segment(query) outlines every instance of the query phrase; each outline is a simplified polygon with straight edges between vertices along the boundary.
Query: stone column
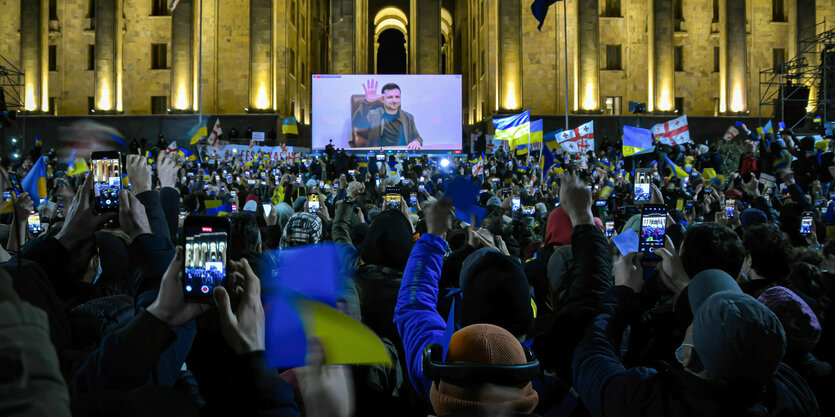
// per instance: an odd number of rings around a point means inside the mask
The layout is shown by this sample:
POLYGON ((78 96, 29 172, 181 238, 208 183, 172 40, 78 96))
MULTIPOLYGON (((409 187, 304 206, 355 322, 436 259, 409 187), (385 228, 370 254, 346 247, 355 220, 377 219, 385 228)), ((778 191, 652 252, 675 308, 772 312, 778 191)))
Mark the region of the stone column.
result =
POLYGON ((578 50, 577 63, 577 85, 576 85, 578 101, 574 106, 584 111, 599 111, 599 9, 598 0, 579 0, 577 7, 578 28, 577 33, 578 50))
POLYGON ((649 0, 651 16, 649 20, 649 46, 648 51, 649 83, 648 110, 669 111, 674 109, 675 86, 674 39, 674 29, 673 4, 672 0, 649 0))
POLYGON ((499 104, 500 108, 511 110, 522 108, 521 95, 522 91, 521 60, 521 18, 522 8, 519 2, 498 1, 499 41, 499 70, 500 88, 499 104))
POLYGON ((95 110, 103 112, 117 112, 122 110, 121 105, 122 94, 121 90, 122 62, 122 0, 97 0, 96 5, 95 28, 96 26, 95 43, 95 110))
POLYGON ((723 65, 722 84, 723 91, 720 92, 724 98, 724 112, 743 112, 747 110, 747 58, 746 25, 746 13, 745 0, 724 0, 720 14, 720 24, 723 30, 719 37, 723 50, 723 65))
POLYGON ((415 74, 439 74, 441 59, 441 0, 411 0, 410 6, 409 31, 410 46, 409 51, 410 71, 415 74))
POLYGON ((22 69, 25 75, 24 84, 24 109, 31 112, 48 111, 48 41, 47 28, 48 8, 45 0, 22 0, 21 5, 20 34, 20 50, 22 69))
POLYGON ((354 0, 330 0, 331 8, 330 36, 331 44, 330 54, 331 66, 331 72, 335 74, 351 74, 355 72, 356 64, 356 60, 361 58, 356 56, 356 39, 354 13, 354 0))
POLYGON ((272 0, 250 0, 250 38, 249 89, 249 108, 261 111, 275 108, 273 93, 272 71, 273 17, 272 0))
POLYGON ((194 25, 195 3, 200 0, 180 0, 178 7, 174 10, 171 20, 171 54, 172 60, 170 73, 171 77, 170 94, 170 105, 172 109, 179 111, 188 111, 193 109, 194 100, 193 63, 194 59, 193 46, 195 40, 194 25))

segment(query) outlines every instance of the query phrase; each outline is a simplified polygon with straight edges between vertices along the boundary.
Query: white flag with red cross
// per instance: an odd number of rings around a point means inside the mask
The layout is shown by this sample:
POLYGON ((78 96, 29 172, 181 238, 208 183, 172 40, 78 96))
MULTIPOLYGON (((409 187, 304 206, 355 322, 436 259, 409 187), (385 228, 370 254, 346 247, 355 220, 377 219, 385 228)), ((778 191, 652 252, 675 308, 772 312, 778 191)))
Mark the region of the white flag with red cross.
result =
POLYGON ((564 151, 572 154, 579 153, 584 153, 590 150, 594 150, 594 138, 593 121, 580 125, 579 127, 558 133, 556 137, 558 142, 564 151))
POLYGON ((668 121, 663 123, 656 124, 652 129, 653 136, 661 143, 673 146, 690 142, 689 128, 686 115, 668 121))

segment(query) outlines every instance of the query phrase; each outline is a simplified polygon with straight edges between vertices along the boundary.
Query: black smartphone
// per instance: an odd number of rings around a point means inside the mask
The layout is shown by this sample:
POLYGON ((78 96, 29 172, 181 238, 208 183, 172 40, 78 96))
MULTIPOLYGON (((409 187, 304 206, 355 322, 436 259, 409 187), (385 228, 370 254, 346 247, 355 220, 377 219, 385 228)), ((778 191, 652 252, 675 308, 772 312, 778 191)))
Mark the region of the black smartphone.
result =
POLYGON ((227 250, 229 243, 229 233, 230 223, 228 217, 206 216, 188 216, 184 222, 184 231, 185 243, 183 247, 185 252, 184 263, 184 294, 187 302, 206 303, 213 303, 212 291, 216 287, 224 284, 227 274, 227 250))
POLYGON ((39 213, 35 210, 30 212, 27 220, 28 228, 29 232, 35 234, 39 234, 44 231, 40 219, 39 213))
POLYGON ((614 220, 607 220, 605 224, 605 236, 608 237, 612 237, 614 233, 614 220))
POLYGON ((512 200, 511 208, 512 212, 515 212, 521 209, 521 201, 520 197, 513 197, 512 200))
POLYGON ((410 198, 409 203, 411 206, 415 206, 418 204, 417 195, 417 194, 413 192, 411 193, 410 194, 410 198))
POLYGON ((801 220, 800 229, 800 233, 803 235, 807 235, 811 233, 813 222, 813 213, 808 211, 803 213, 801 220))
POLYGON ((522 206, 522 214, 525 215, 531 215, 535 214, 535 206, 522 206))
POLYGON ((634 191, 634 204, 645 204, 649 202, 651 198, 650 173, 648 169, 637 169, 635 174, 634 191))
POLYGON ((729 219, 733 218, 735 214, 735 199, 731 198, 727 198, 725 204, 725 208, 726 214, 728 218, 729 219))
POLYGON ((384 206, 386 210, 391 209, 400 210, 402 198, 401 191, 400 187, 386 187, 386 191, 384 199, 384 206))
POLYGON ((10 171, 8 174, 10 183, 14 194, 14 198, 16 198, 23 193, 22 185, 18 177, 15 173, 10 171))
POLYGON ((318 194, 311 194, 310 196, 309 194, 308 204, 308 208, 309 212, 314 214, 317 213, 320 208, 320 203, 319 199, 318 194))
POLYGON ((595 202, 595 206, 598 207, 603 207, 607 205, 607 201, 605 200, 596 200, 595 202))
POLYGON ((118 211, 119 203, 119 192, 123 188, 122 183, 123 174, 122 157, 121 152, 108 151, 106 152, 92 152, 91 157, 91 170, 94 177, 94 211, 99 214, 107 212, 114 212, 118 211))
POLYGON ((642 207, 641 220, 641 227, 639 239, 639 252, 644 254, 643 258, 646 260, 658 260, 661 258, 653 252, 658 249, 663 248, 666 234, 666 219, 667 211, 664 205, 647 204, 642 207))

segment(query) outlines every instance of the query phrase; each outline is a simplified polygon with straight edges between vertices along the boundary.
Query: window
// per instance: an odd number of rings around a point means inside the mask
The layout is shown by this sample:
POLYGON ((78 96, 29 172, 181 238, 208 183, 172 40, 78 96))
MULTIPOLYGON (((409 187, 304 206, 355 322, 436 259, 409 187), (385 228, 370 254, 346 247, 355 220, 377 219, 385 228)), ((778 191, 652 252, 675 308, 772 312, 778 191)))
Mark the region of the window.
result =
POLYGON ((295 55, 295 51, 292 49, 290 49, 289 70, 289 74, 295 76, 295 68, 296 64, 295 55))
POLYGON ((604 6, 603 17, 621 17, 621 0, 604 0, 604 6))
POLYGON ((49 0, 48 8, 49 20, 58 20, 57 11, 57 0, 49 0))
POLYGON ((88 97, 88 114, 94 114, 95 112, 95 98, 93 97, 88 97))
POLYGON ((719 21, 719 0, 713 0, 713 8, 712 6, 713 11, 712 22, 714 23, 718 23, 719 21))
POLYGON ((152 0, 152 11, 151 16, 170 16, 170 11, 168 7, 168 0, 152 0))
POLYGON ((48 54, 48 71, 57 71, 57 45, 49 45, 48 54))
POLYGON ((88 7, 88 18, 95 18, 96 6, 96 0, 89 0, 88 7))
POLYGON ((151 96, 151 114, 166 114, 168 110, 168 96, 151 96))
POLYGON ((605 99, 606 115, 621 115, 621 109, 622 97, 606 97, 605 99))
POLYGON ((95 54, 95 45, 93 44, 89 44, 88 47, 88 64, 87 69, 90 70, 95 70, 95 61, 96 63, 95 54))
POLYGON ((684 71, 683 54, 683 46, 675 46, 674 51, 674 71, 684 71))
POLYGON ((621 45, 606 45, 606 70, 622 70, 621 61, 621 45))
POLYGON ((674 27, 674 31, 682 31, 682 23, 684 22, 682 2, 684 0, 673 0, 674 27))
POLYGON ((773 48, 773 69, 775 73, 783 73, 783 65, 785 62, 785 49, 781 48, 773 48))
POLYGON ((720 70, 720 47, 714 47, 713 56, 713 72, 717 74, 720 70))
POLYGON ((783 0, 772 0, 772 21, 777 22, 786 22, 785 4, 783 0))
POLYGON ((48 100, 48 110, 47 114, 52 115, 56 115, 57 113, 56 102, 57 104, 57 98, 55 97, 49 97, 48 100))
POLYGON ((296 27, 296 3, 297 2, 293 1, 291 2, 290 15, 291 23, 293 27, 296 27))
POLYGON ((162 43, 160 44, 151 44, 151 69, 167 69, 167 44, 162 43))
POLYGON ((682 97, 675 97, 675 110, 680 114, 684 114, 684 98, 682 97))

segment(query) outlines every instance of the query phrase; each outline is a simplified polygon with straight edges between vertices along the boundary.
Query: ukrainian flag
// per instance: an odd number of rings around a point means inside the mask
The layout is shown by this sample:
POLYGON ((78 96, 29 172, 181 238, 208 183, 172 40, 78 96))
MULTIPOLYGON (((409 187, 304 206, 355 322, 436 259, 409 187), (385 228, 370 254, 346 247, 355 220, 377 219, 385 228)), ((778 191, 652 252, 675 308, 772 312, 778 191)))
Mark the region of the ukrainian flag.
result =
POLYGON ((189 130, 188 135, 190 139, 190 144, 193 145, 197 143, 202 139, 208 136, 208 131, 206 125, 206 119, 201 119, 198 123, 189 130))
POLYGON ((282 129, 282 134, 294 134, 298 135, 298 127, 296 119, 294 116, 291 116, 286 118, 283 122, 282 129))
POLYGON ((622 152, 624 157, 630 156, 652 147, 652 137, 650 129, 645 129, 629 126, 623 126, 622 152))
POLYGON ((530 110, 525 111, 513 116, 492 120, 495 128, 494 140, 502 140, 511 141, 524 138, 526 144, 527 142, 531 126, 530 115, 530 110))
POLYGON ((769 133, 774 134, 774 131, 771 120, 769 120, 764 127, 759 127, 758 126, 757 131, 759 135, 764 135, 765 133, 769 133))
POLYGON ((528 145, 528 140, 530 140, 530 144, 539 143, 543 143, 543 122, 540 118, 539 120, 534 120, 530 122, 530 134, 529 138, 527 137, 518 138, 511 141, 511 147, 518 146, 524 144, 528 145))
POLYGON ((73 176, 90 171, 86 161, 82 158, 75 158, 75 150, 73 150, 68 164, 66 176, 73 176))
POLYGON ((519 155, 526 155, 528 152, 528 147, 527 143, 519 145, 518 146, 516 149, 516 154, 519 155))
POLYGON ((188 161, 192 161, 196 159, 196 157, 193 152, 183 148, 178 148, 178 153, 184 160, 188 161))
POLYGON ((667 166, 671 171, 671 177, 674 173, 678 178, 684 178, 690 175, 683 169, 679 167, 665 154, 663 154, 667 166))
POLYGON ((46 178, 46 166, 43 155, 36 162, 21 183, 23 191, 28 192, 33 201, 36 202, 35 206, 37 207, 41 199, 47 199, 46 178))
POLYGON ((560 129, 555 131, 549 132, 543 134, 543 142, 552 152, 557 149, 561 148, 557 139, 558 134, 563 131, 560 129))

